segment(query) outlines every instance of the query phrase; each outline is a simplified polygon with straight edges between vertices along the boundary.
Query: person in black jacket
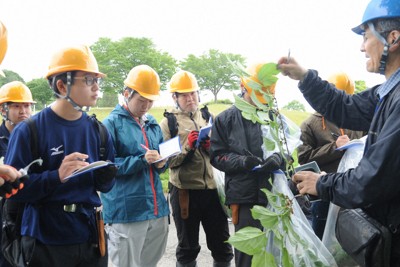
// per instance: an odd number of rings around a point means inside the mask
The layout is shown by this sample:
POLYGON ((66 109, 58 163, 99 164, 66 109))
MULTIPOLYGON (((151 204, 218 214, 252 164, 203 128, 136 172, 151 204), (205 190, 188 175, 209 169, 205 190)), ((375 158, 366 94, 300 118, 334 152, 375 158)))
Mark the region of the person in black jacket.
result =
MULTIPOLYGON (((216 118, 211 131, 211 141, 210 154, 211 164, 218 169, 225 172, 225 183, 226 205, 230 206, 232 213, 232 221, 236 232, 247 226, 251 226, 262 229, 260 221, 252 218, 250 209, 255 205, 267 206, 267 200, 265 195, 260 189, 264 188, 271 189, 271 186, 268 181, 271 176, 271 172, 278 169, 284 161, 279 153, 273 153, 265 159, 262 148, 263 144, 261 124, 255 123, 243 117, 241 111, 234 104, 233 106, 219 114, 216 118), (258 170, 252 170, 257 165, 264 166, 258 170)), ((267 103, 262 94, 256 91, 252 95, 252 90, 248 84, 248 80, 242 78, 241 88, 242 92, 242 98, 251 105, 255 105, 251 97, 255 97, 263 103, 267 103)), ((235 249, 235 265, 242 267, 251 266, 252 257, 242 252, 235 249)), ((249 68, 247 72, 253 76, 250 79, 257 81, 257 73, 263 65, 259 64, 249 68)), ((272 92, 275 86, 270 86, 273 88, 262 88, 266 92, 272 92)))
POLYGON ((294 175, 292 179, 296 184, 301 194, 307 194, 318 195, 322 200, 330 201, 339 206, 346 208, 362 208, 366 213, 389 229, 392 234, 390 266, 400 266, 400 135, 400 6, 397 0, 372 0, 366 8, 363 19, 362 24, 352 29, 355 33, 362 34, 364 39, 360 50, 365 53, 367 60, 366 67, 369 72, 385 74, 386 82, 355 95, 347 95, 319 77, 317 71, 304 69, 292 58, 288 64, 285 56, 278 61, 279 67, 283 74, 300 81, 299 87, 304 96, 313 108, 335 123, 340 127, 356 130, 369 131, 363 156, 358 166, 343 173, 318 174, 310 172, 300 172, 294 175))

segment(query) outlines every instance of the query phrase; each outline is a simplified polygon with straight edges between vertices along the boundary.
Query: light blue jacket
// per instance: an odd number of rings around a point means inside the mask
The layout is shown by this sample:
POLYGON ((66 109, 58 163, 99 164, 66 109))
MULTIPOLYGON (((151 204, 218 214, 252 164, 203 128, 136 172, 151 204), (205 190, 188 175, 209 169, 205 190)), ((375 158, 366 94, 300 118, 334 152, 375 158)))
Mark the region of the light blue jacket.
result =
POLYGON ((116 178, 116 182, 112 190, 104 194, 100 194, 103 205, 103 214, 105 223, 126 223, 149 220, 169 215, 169 210, 167 202, 163 192, 159 174, 165 171, 167 166, 161 169, 157 169, 152 165, 148 165, 144 159, 145 149, 141 147, 141 143, 152 150, 159 150, 159 144, 163 142, 162 130, 152 115, 146 115, 145 121, 143 129, 124 107, 117 105, 107 118, 103 122, 109 131, 112 137, 116 153, 115 162, 120 165, 116 178))

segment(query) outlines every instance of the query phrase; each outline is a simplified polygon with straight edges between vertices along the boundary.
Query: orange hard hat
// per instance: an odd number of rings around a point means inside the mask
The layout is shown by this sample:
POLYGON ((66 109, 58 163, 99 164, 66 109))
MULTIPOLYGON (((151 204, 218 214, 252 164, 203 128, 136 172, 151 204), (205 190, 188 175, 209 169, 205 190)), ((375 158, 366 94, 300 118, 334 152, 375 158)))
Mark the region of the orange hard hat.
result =
POLYGON ((264 97, 263 92, 265 93, 274 95, 275 93, 275 89, 276 83, 273 84, 269 86, 263 86, 260 81, 258 77, 260 70, 266 63, 257 63, 250 66, 246 69, 246 71, 250 76, 241 77, 241 82, 249 94, 251 94, 254 88, 255 89, 259 89, 254 92, 257 98, 260 102, 264 104, 268 102, 267 101, 264 97))
MULTIPOLYGON (((1 64, 4 58, 7 51, 8 45, 7 29, 6 28, 4 24, 0 21, 0 64, 1 64)), ((0 74, 4 76, 3 72, 0 69, 0 74)))
POLYGON ((147 65, 140 65, 131 69, 127 77, 124 81, 124 85, 138 92, 142 96, 153 101, 158 99, 160 95, 160 85, 161 87, 159 76, 154 69, 147 65))
POLYGON ((0 104, 7 103, 7 102, 24 103, 35 103, 37 102, 33 101, 32 95, 30 90, 26 85, 21 82, 17 81, 7 83, 0 88, 0 104))
POLYGON ((351 95, 354 94, 355 87, 355 83, 352 80, 347 74, 343 72, 339 72, 332 75, 328 78, 328 82, 329 82, 335 85, 336 88, 342 90, 351 95))
POLYGON ((60 50, 54 54, 49 65, 48 72, 45 77, 48 78, 56 74, 72 71, 81 71, 93 73, 98 74, 101 78, 107 76, 99 71, 97 62, 91 50, 88 46, 84 45, 77 46, 69 47, 60 50))
POLYGON ((170 92, 173 93, 187 93, 196 91, 200 90, 198 85, 197 80, 194 75, 190 72, 182 70, 180 70, 172 76, 170 81, 167 86, 168 87, 170 92))

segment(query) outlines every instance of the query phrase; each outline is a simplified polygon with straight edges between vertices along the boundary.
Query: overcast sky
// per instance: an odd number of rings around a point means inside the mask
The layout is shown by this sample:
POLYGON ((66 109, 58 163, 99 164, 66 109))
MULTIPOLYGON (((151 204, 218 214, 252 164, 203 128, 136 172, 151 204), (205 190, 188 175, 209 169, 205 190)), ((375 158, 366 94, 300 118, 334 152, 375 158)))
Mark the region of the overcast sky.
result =
MULTIPOLYGON (((185 58, 189 54, 200 55, 210 49, 217 49, 222 52, 240 54, 247 58, 247 64, 262 61, 275 62, 291 50, 291 55, 305 67, 319 70, 321 77, 328 77, 332 72, 341 71, 348 72, 354 80, 365 80, 371 86, 384 80, 381 75, 368 73, 365 68, 366 60, 364 54, 360 52, 362 37, 352 33, 351 28, 360 24, 363 13, 369 0, 179 0, 113 0, 0 0, 0 18, 8 29, 9 49, 1 67, 17 72, 27 81, 44 76, 53 51, 71 44, 93 44, 100 37, 109 37, 115 40, 125 37, 146 37, 152 39, 158 49, 169 53, 178 60, 185 58)), ((277 85, 277 99, 283 105, 294 99, 303 100, 296 83, 281 75, 277 85)))

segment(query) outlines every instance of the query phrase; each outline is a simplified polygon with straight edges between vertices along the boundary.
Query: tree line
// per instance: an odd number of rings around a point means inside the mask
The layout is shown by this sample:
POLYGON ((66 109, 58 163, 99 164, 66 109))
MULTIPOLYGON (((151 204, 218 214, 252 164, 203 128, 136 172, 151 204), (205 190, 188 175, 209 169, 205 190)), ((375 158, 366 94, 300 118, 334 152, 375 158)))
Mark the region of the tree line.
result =
MULTIPOLYGON (((241 65, 245 65, 246 61, 245 57, 239 54, 225 53, 215 49, 211 49, 199 56, 190 54, 180 62, 167 52, 157 49, 152 40, 148 38, 143 38, 125 37, 115 41, 105 37, 100 37, 91 47, 99 66, 99 70, 108 76, 102 81, 101 88, 104 97, 98 101, 98 106, 103 107, 107 107, 114 106, 117 102, 118 94, 123 90, 123 82, 130 70, 135 66, 142 64, 148 65, 155 69, 159 75, 162 83, 162 90, 166 90, 166 85, 172 75, 180 69, 183 69, 192 72, 197 78, 201 90, 210 90, 214 96, 214 100, 217 101, 217 95, 221 89, 238 89, 239 79, 234 73, 231 67, 232 63, 241 65)), ((53 95, 45 78, 37 78, 27 82, 17 73, 10 70, 4 70, 6 77, 0 77, 0 86, 11 81, 20 81, 25 83, 31 90, 38 107, 41 108, 50 103, 54 100, 53 95)), ((356 81, 356 88, 366 89, 365 82, 361 81, 356 81)), ((299 108, 298 105, 289 105, 293 108, 299 108)))

